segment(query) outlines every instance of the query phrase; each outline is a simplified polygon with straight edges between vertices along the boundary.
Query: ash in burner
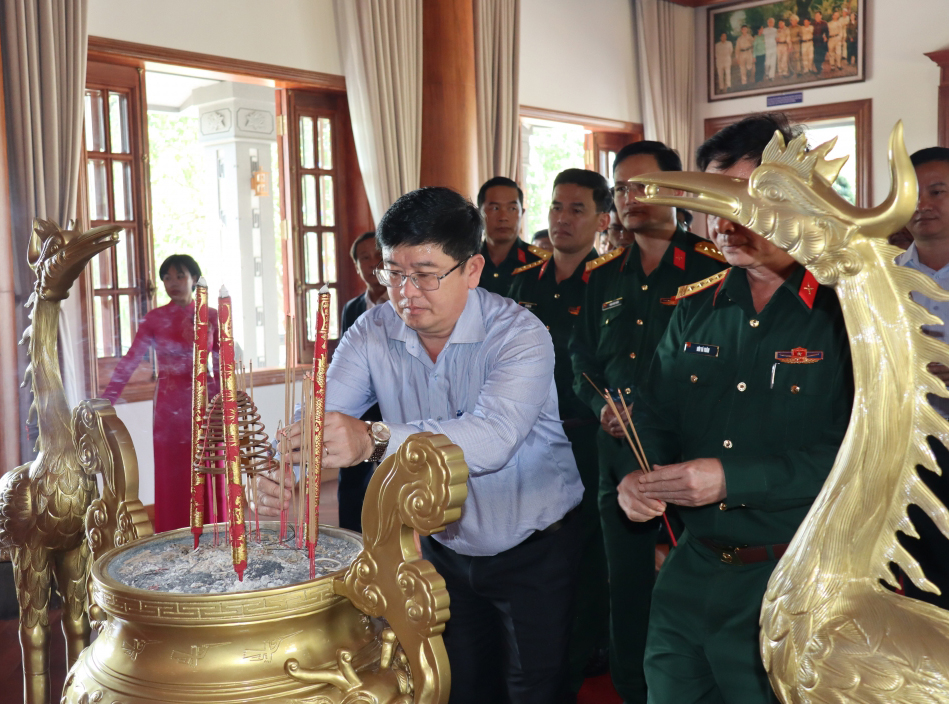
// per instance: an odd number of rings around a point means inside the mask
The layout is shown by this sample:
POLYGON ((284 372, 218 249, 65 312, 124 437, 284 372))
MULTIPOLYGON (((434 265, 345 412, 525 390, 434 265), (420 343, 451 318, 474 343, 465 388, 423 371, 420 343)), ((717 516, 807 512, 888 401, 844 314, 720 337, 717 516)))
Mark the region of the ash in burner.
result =
MULTIPOLYGON (((291 585, 309 580, 309 563, 306 548, 296 549, 294 535, 281 543, 275 530, 261 529, 259 542, 248 524, 248 564, 243 581, 239 581, 232 565, 230 544, 225 544, 223 530, 218 531, 219 544, 215 547, 213 531, 206 526, 197 549, 193 549, 193 535, 184 531, 156 537, 122 551, 108 565, 108 574, 123 585, 140 589, 169 593, 202 594, 242 592, 291 585)), ((363 548, 357 540, 344 536, 329 535, 327 530, 321 530, 316 550, 316 579, 346 568, 363 548)))

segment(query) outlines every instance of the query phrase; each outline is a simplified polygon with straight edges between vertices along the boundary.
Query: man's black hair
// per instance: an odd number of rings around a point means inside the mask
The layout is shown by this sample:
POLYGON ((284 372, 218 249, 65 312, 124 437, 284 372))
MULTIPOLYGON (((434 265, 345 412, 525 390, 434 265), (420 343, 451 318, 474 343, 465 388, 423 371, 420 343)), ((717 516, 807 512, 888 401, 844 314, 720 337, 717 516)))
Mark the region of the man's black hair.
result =
POLYGON ((549 229, 545 228, 546 229, 539 230, 533 233, 532 238, 532 243, 537 241, 538 239, 547 238, 549 239, 549 229))
POLYGON ((357 262, 357 249, 360 244, 368 239, 376 237, 375 231, 369 231, 363 233, 356 238, 351 246, 350 253, 353 262, 357 262))
POLYGON ((912 154, 910 158, 914 167, 918 167, 924 164, 934 162, 942 162, 949 163, 949 147, 937 147, 939 146, 921 149, 912 154))
POLYGON ((201 270, 199 265, 190 255, 184 254, 173 254, 165 259, 160 266, 159 271, 159 279, 163 279, 165 275, 172 267, 181 272, 187 271, 196 282, 201 276, 201 270))
POLYGON ((682 171, 682 163, 679 154, 662 142, 644 140, 625 145, 615 156, 612 168, 614 173, 619 164, 628 158, 642 154, 654 156, 660 171, 682 171))
POLYGON ((553 187, 564 184, 577 185, 591 190, 597 213, 607 213, 612 202, 611 190, 605 178, 600 174, 591 170, 572 168, 560 172, 554 180, 553 187))
POLYGON ((482 241, 483 222, 479 211, 470 201, 452 189, 441 187, 427 187, 410 192, 400 197, 385 213, 377 226, 376 237, 380 249, 393 249, 400 246, 416 246, 430 244, 439 246, 445 254, 459 262, 478 252, 482 241))
POLYGON ((713 163, 717 169, 726 170, 741 160, 750 160, 759 166, 765 148, 777 131, 781 131, 786 144, 801 133, 801 127, 792 127, 786 115, 782 113, 764 113, 746 117, 740 121, 727 126, 705 141, 696 151, 696 161, 699 170, 704 171, 713 163))
POLYGON ((512 188, 516 189, 518 196, 518 200, 523 208, 524 197, 522 189, 512 179, 500 176, 497 176, 490 179, 483 184, 480 189, 477 196, 477 206, 480 208, 485 203, 487 190, 493 187, 499 186, 512 188))

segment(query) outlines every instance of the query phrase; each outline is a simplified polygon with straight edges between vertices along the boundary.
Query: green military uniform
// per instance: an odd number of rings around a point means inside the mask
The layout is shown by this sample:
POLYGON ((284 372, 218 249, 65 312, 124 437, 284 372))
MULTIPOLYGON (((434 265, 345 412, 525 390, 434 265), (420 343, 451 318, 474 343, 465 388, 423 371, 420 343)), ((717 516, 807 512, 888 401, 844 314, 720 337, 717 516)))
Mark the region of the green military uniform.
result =
POLYGON ((550 258, 551 253, 517 238, 503 261, 497 267, 493 263, 489 255, 486 241, 479 252, 485 257, 485 266, 482 272, 479 286, 493 293, 508 296, 512 280, 513 271, 517 268, 538 261, 545 261, 550 258))
POLYGON ((660 343, 633 417, 650 463, 667 464, 701 458, 718 458, 724 468, 727 496, 721 503, 677 510, 687 529, 658 576, 653 596, 645 665, 650 701, 683 704, 691 702, 776 702, 758 654, 758 617, 768 578, 829 474, 849 421, 854 389, 848 339, 836 294, 800 266, 776 292, 761 312, 755 311, 745 270, 734 267, 705 283, 683 289, 667 332, 660 343))
POLYGON ((573 691, 578 692, 583 682, 584 669, 595 651, 607 645, 609 624, 608 578, 597 504, 598 466, 596 458, 596 437, 599 421, 588 406, 577 397, 572 388, 573 374, 569 351, 569 342, 582 308, 586 286, 585 264, 597 258, 596 250, 592 250, 571 277, 557 283, 556 267, 552 260, 538 261, 515 269, 510 294, 511 298, 534 313, 547 327, 552 337, 555 354, 554 377, 558 395, 560 416, 564 423, 564 430, 571 444, 584 487, 584 494, 578 518, 583 532, 583 558, 578 568, 580 574, 574 608, 574 621, 569 650, 569 679, 573 691))
MULTIPOLYGON (((586 373, 599 389, 620 390, 629 401, 633 388, 643 380, 655 350, 675 309, 675 296, 679 287, 720 271, 725 265, 720 253, 709 242, 680 228, 675 233, 659 265, 648 276, 643 272, 638 244, 614 251, 587 265, 589 281, 571 349, 574 369, 574 390, 599 418, 605 402, 582 375, 586 373)), ((617 486, 624 476, 638 468, 631 455, 621 452, 627 440, 615 439, 600 428, 597 437, 600 484, 598 500, 609 569, 611 617, 610 664, 614 686, 627 703, 645 702, 645 682, 642 667, 651 592, 655 574, 655 541, 659 521, 641 524, 629 521, 619 508, 617 486)))

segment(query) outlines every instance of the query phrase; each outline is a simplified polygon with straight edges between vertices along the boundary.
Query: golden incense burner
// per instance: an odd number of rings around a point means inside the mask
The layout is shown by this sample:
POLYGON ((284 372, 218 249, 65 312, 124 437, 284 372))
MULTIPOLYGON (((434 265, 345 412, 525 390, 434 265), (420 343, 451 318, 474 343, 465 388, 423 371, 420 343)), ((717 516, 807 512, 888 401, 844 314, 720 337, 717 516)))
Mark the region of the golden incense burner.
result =
MULTIPOLYGON (((419 558, 413 531, 429 536, 459 518, 467 492, 467 470, 460 449, 443 436, 424 432, 412 436, 378 468, 368 487, 363 512, 364 537, 346 530, 321 525, 321 535, 363 548, 349 566, 321 578, 284 586, 235 593, 189 594, 148 591, 125 585, 114 576, 114 566, 133 553, 157 541, 193 542, 188 528, 121 545, 95 560, 91 578, 91 610, 102 618, 99 637, 85 650, 67 677, 63 700, 67 704, 173 702, 179 703, 282 702, 323 704, 446 703, 451 680, 441 634, 448 616, 448 597, 444 582, 429 562, 419 558)), ((211 527, 205 526, 202 543, 211 541, 211 527)), ((262 527, 277 532, 280 523, 270 522, 262 527)), ((226 542, 219 548, 230 554, 226 542)))

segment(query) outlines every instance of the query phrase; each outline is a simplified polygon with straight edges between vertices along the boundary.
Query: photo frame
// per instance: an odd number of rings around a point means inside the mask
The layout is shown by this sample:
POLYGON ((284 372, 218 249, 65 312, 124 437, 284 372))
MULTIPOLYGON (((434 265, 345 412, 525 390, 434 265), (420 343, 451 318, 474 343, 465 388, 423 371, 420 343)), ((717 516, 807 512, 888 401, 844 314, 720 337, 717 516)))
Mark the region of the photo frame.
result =
POLYGON ((762 94, 771 94, 865 80, 865 22, 866 0, 756 0, 708 10, 708 94, 710 102, 762 94))

